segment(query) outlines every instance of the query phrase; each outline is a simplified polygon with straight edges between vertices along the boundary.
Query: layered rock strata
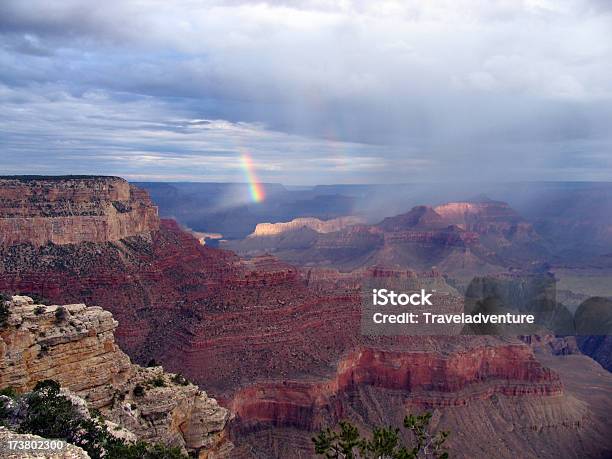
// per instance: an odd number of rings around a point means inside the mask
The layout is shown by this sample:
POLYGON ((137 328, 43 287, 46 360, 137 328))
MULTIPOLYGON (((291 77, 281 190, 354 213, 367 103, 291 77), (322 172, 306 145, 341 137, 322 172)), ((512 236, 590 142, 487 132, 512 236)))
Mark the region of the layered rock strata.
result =
POLYGON ((341 406, 334 402, 343 394, 354 392, 366 386, 403 392, 410 399, 412 404, 431 409, 436 408, 467 405, 474 400, 488 399, 495 395, 516 396, 558 396, 564 392, 558 376, 537 362, 529 348, 518 344, 491 343, 487 346, 456 352, 446 356, 436 352, 406 352, 367 348, 362 348, 351 353, 340 361, 333 379, 312 383, 292 381, 274 384, 262 384, 239 391, 232 401, 232 410, 240 417, 243 426, 265 424, 291 426, 307 430, 321 429, 321 424, 332 424, 342 419, 344 414, 341 406), (324 418, 320 412, 332 409, 324 418))
POLYGON ((467 276, 502 271, 512 264, 532 261, 543 253, 541 241, 532 226, 522 218, 505 203, 493 201, 449 203, 435 208, 427 206, 417 206, 406 213, 386 218, 376 225, 371 225, 355 222, 350 225, 328 225, 306 224, 307 219, 297 219, 287 223, 263 224, 258 230, 242 241, 228 241, 224 245, 246 256, 270 252, 291 263, 310 266, 330 266, 345 270, 350 270, 378 264, 420 269, 438 268, 467 276))
POLYGON ((88 307, 82 304, 59 306, 36 305, 30 297, 15 296, 8 303, 9 317, 0 330, 0 387, 12 387, 20 392, 30 391, 39 380, 52 379, 87 401, 89 407, 98 409, 110 419, 137 435, 139 439, 166 444, 201 453, 200 457, 214 457, 214 452, 228 450, 225 426, 230 414, 196 386, 175 375, 165 373, 161 367, 143 368, 131 363, 129 357, 121 351, 115 342, 113 334, 118 325, 109 312, 97 307, 88 307))
POLYGON ((28 177, 0 178, 0 244, 30 243, 39 247, 48 243, 61 244, 75 244, 85 242, 99 242, 115 241, 128 237, 156 230, 159 224, 157 209, 151 202, 146 192, 131 185, 126 181, 116 177, 60 178, 28 177))
POLYGON ((434 208, 435 212, 441 216, 448 223, 454 224, 465 230, 477 233, 483 236, 492 235, 500 236, 508 241, 519 242, 519 241, 530 242, 538 241, 540 238, 530 223, 523 218, 506 203, 498 201, 484 200, 477 202, 453 202, 438 206, 434 208))

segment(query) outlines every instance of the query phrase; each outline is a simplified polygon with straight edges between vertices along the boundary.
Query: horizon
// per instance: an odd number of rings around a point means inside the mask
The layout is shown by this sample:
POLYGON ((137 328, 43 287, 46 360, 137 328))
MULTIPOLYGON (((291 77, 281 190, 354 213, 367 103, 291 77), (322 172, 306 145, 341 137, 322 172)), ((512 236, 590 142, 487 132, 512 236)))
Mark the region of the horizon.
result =
MULTIPOLYGON (((260 181, 259 184, 264 186, 279 185, 284 187, 311 188, 321 186, 386 186, 392 187, 397 186, 438 184, 453 185, 477 184, 488 185, 527 184, 554 184, 561 183, 568 184, 577 183, 575 184, 588 183, 612 184, 612 180, 535 180, 479 181, 475 180, 467 181, 451 181, 446 180, 440 181, 400 182, 387 183, 373 182, 369 183, 361 182, 344 183, 338 182, 306 184, 297 184, 278 182, 268 182, 260 181)), ((224 181, 202 180, 133 180, 120 175, 80 174, 12 174, 10 175, 0 175, 0 179, 38 179, 42 180, 49 179, 60 179, 117 178, 125 180, 131 183, 189 183, 241 185, 249 186, 249 181, 224 181)))

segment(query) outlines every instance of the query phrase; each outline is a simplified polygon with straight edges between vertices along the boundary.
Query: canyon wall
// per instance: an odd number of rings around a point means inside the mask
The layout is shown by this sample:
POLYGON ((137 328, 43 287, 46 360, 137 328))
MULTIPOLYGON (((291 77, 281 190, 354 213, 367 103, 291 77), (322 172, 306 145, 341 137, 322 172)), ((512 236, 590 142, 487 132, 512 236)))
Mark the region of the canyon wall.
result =
POLYGON ((446 222, 456 225, 465 230, 485 235, 494 234, 501 235, 510 240, 521 241, 532 241, 540 239, 532 225, 524 219, 505 202, 487 200, 479 202, 453 202, 434 207, 435 212, 441 216, 446 222))
POLYGON ((109 312, 97 307, 88 307, 82 304, 55 306, 36 305, 30 297, 16 296, 6 303, 9 313, 8 319, 0 327, 0 388, 11 387, 20 392, 30 391, 40 380, 53 379, 87 401, 89 407, 99 409, 106 417, 131 431, 140 439, 154 443, 158 442, 200 453, 202 458, 222 457, 214 454, 231 449, 224 429, 229 417, 228 411, 218 405, 215 399, 209 397, 196 386, 163 371, 162 367, 144 368, 132 364, 128 356, 119 349, 114 339, 114 332, 118 324, 109 312), (142 394, 134 390, 138 385, 142 388, 142 394))
MULTIPOLYGON (((520 458, 605 457, 612 451, 612 441, 606 415, 611 403, 606 394, 612 386, 612 378, 590 368, 586 357, 575 366, 587 381, 599 380, 594 390, 568 391, 557 374, 538 361, 530 350, 516 342, 503 343, 490 339, 469 339, 462 344, 456 340, 439 343, 429 351, 390 350, 382 348, 361 348, 341 359, 333 376, 328 379, 307 379, 257 383, 238 391, 229 405, 237 414, 232 426, 232 436, 237 439, 235 458, 280 457, 314 458, 310 434, 348 418, 361 429, 370 431, 373 425, 401 426, 405 414, 433 413, 432 429, 451 431, 448 443, 452 457, 463 458, 485 457, 520 458)), ((400 432, 409 443, 411 437, 400 432)))
POLYGON ((98 305, 112 312, 119 323, 116 337, 122 349, 139 362, 146 363, 166 341, 158 338, 168 332, 169 323, 178 328, 184 320, 188 320, 227 278, 238 279, 238 258, 231 253, 202 246, 193 236, 181 230, 174 221, 166 220, 161 222, 158 230, 148 234, 130 237, 117 242, 72 244, 66 245, 51 244, 37 247, 30 244, 0 245, 0 292, 36 294, 58 304, 83 302, 98 305))
POLYGON ((231 408, 240 419, 242 427, 268 425, 291 426, 307 430, 316 430, 327 424, 333 424, 344 417, 343 407, 335 402, 342 394, 354 392, 367 386, 402 392, 411 399, 411 403, 427 409, 468 405, 472 400, 488 399, 496 395, 515 396, 557 396, 563 393, 562 385, 557 375, 537 362, 529 348, 518 344, 482 343, 481 347, 476 347, 445 355, 435 352, 402 352, 371 348, 359 348, 340 360, 334 378, 314 383, 291 381, 273 384, 261 384, 238 391, 232 401, 231 408), (324 410, 326 417, 319 416, 324 410))
POLYGON ((126 181, 117 177, 61 178, 16 177, 0 179, 0 244, 30 243, 39 247, 48 243, 61 244, 76 244, 84 242, 109 242, 156 230, 159 224, 157 209, 150 200, 147 193, 131 185, 126 181))

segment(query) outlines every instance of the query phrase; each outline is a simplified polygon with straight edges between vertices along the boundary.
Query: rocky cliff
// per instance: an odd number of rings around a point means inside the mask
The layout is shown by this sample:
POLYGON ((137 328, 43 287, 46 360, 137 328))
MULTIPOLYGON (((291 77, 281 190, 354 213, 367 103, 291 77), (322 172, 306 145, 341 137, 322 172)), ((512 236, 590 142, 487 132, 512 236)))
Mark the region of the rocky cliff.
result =
POLYGON ((456 225, 465 230, 475 232, 484 236, 491 234, 500 236, 509 241, 522 241, 529 242, 538 241, 540 238, 531 224, 524 219, 505 202, 486 200, 471 202, 453 202, 438 206, 434 209, 446 222, 456 225))
POLYGON ((232 401, 232 408, 242 421, 242 426, 267 424, 297 427, 308 430, 320 429, 322 424, 332 424, 342 419, 345 408, 334 402, 344 394, 353 393, 365 387, 371 387, 402 392, 411 399, 411 404, 432 408, 468 405, 471 401, 490 398, 496 395, 515 396, 559 396, 563 391, 559 377, 536 361, 530 349, 522 345, 482 340, 480 344, 450 352, 446 355, 433 351, 392 351, 365 347, 355 350, 339 361, 334 378, 314 383, 292 381, 279 384, 261 384, 239 391, 232 401))
POLYGON ((57 304, 82 302, 99 305, 110 311, 119 322, 116 336, 120 346, 132 357, 144 363, 156 355, 150 355, 165 344, 158 337, 193 316, 194 310, 213 293, 213 286, 218 285, 227 277, 234 278, 238 258, 231 253, 202 246, 193 236, 181 230, 174 221, 162 221, 157 231, 112 242, 71 244, 67 245, 49 244, 37 247, 29 243, 0 246, 0 292, 37 294, 57 304))
POLYGON ((114 332, 118 325, 109 312, 97 307, 89 307, 82 304, 51 306, 38 305, 29 297, 16 296, 7 302, 9 314, 8 318, 0 329, 0 388, 11 387, 20 392, 31 390, 39 380, 52 379, 86 400, 90 408, 98 409, 111 420, 134 433, 140 439, 152 442, 160 442, 190 451, 201 452, 200 457, 214 457, 215 452, 226 451, 230 447, 224 429, 229 417, 228 411, 194 385, 175 375, 165 373, 161 367, 145 368, 132 364, 128 356, 119 349, 114 339, 114 332))
POLYGON ((30 243, 39 247, 48 243, 61 244, 75 244, 85 242, 101 242, 115 241, 128 237, 156 230, 159 224, 157 209, 151 202, 146 192, 132 186, 124 180, 116 177, 61 178, 29 177, 16 177, 12 178, 0 178, 0 244, 30 243))
MULTIPOLYGON (((314 380, 308 379, 258 383, 237 392, 230 405, 237 415, 232 434, 238 441, 235 457, 245 458, 268 457, 312 457, 308 434, 347 418, 368 431, 372 425, 400 425, 406 413, 419 413, 426 410, 434 413, 434 428, 451 430, 450 449, 454 457, 466 458, 481 457, 525 458, 606 457, 612 450, 606 410, 611 405, 604 395, 611 387, 612 379, 586 365, 584 382, 598 380, 596 396, 585 395, 590 385, 584 384, 577 390, 566 391, 557 374, 537 361, 530 349, 515 342, 470 339, 431 342, 429 350, 412 351, 375 348, 362 348, 340 360, 333 378, 314 380), (508 449, 499 450, 502 443, 508 449)), ((426 349, 427 345, 422 342, 414 348, 426 349)))

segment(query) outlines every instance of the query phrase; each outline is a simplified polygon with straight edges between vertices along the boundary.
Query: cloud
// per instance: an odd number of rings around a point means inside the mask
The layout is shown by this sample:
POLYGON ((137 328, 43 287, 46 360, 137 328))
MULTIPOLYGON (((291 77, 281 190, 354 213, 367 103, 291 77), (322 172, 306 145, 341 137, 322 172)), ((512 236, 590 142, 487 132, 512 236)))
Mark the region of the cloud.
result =
POLYGON ((3 105, 9 100, 1 142, 15 155, 35 155, 35 146, 59 152, 72 146, 70 164, 51 158, 45 166, 109 169, 161 176, 183 175, 191 160, 203 180, 234 176, 231 161, 221 161, 219 151, 230 156, 245 145, 262 158, 263 178, 288 182, 401 180, 410 176, 446 179, 452 172, 470 180, 486 169, 490 179, 586 179, 599 177, 611 167, 601 156, 612 144, 608 127, 612 116, 612 13, 605 2, 578 0, 560 2, 547 0, 335 1, 230 2, 210 1, 108 1, 96 6, 81 0, 3 1, 0 5, 0 77, 3 105), (120 160, 98 160, 85 153, 99 151, 103 159, 107 150, 120 150, 120 160), (296 170, 294 159, 299 157, 308 171, 296 170), (178 121, 206 119, 211 125, 178 121), (570 154, 574 167, 570 170, 563 165, 570 154))
POLYGON ((185 118, 173 105, 149 96, 142 96, 125 100, 117 99, 102 91, 88 92, 74 96, 51 85, 43 85, 35 89, 0 86, 0 102, 4 108, 0 115, 0 131, 3 172, 11 174, 24 173, 26 168, 33 168, 39 173, 60 174, 66 172, 120 175, 133 179, 165 178, 176 180, 194 180, 243 181, 243 174, 239 158, 246 150, 252 153, 261 176, 268 181, 280 181, 285 178, 285 171, 294 169, 298 163, 301 173, 325 178, 330 168, 341 166, 337 179, 344 181, 358 174, 375 172, 381 161, 370 152, 374 148, 384 156, 387 147, 323 140, 268 130, 262 124, 222 120, 185 118))

